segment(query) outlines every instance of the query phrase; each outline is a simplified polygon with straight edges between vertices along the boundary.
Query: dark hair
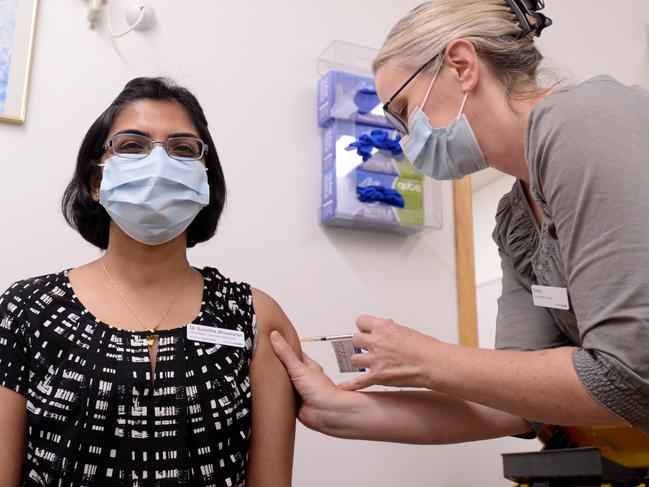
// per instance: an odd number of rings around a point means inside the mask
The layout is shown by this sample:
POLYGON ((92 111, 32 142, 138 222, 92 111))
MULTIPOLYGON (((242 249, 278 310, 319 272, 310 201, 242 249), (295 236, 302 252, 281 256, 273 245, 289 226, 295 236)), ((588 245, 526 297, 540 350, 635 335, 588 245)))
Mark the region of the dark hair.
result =
POLYGON ((132 102, 142 99, 176 101, 184 108, 187 114, 198 130, 200 137, 209 147, 205 160, 210 191, 209 204, 200 211, 187 230, 187 246, 192 247, 198 243, 208 240, 214 235, 226 201, 226 187, 222 168, 213 142, 203 110, 195 96, 185 88, 178 86, 170 79, 161 77, 154 78, 140 77, 128 82, 120 94, 89 128, 79 149, 74 176, 65 191, 62 201, 62 211, 67 222, 80 233, 85 240, 102 249, 106 249, 108 245, 110 218, 105 208, 91 198, 91 187, 93 180, 100 178, 100 168, 98 164, 104 151, 103 146, 114 122, 119 113, 132 102))

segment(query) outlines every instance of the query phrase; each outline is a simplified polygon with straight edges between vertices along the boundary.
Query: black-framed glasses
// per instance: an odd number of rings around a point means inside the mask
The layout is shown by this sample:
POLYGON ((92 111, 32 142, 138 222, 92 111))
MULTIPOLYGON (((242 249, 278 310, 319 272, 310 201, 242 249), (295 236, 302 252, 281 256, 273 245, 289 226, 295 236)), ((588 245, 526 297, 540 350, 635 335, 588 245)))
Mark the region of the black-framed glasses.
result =
POLYGON ((391 109, 390 105, 395 98, 400 94, 411 81, 427 67, 428 67, 433 60, 437 58, 437 56, 435 56, 428 61, 414 72, 401 86, 386 102, 383 106, 383 111, 386 118, 401 134, 409 135, 408 123, 403 121, 399 115, 391 109))
POLYGON ((208 146, 200 139, 187 136, 170 137, 165 141, 155 141, 145 135, 133 133, 119 133, 105 143, 104 148, 105 151, 112 150, 113 154, 122 157, 135 160, 144 158, 150 154, 155 145, 162 145, 171 158, 182 161, 199 160, 208 152, 208 146))

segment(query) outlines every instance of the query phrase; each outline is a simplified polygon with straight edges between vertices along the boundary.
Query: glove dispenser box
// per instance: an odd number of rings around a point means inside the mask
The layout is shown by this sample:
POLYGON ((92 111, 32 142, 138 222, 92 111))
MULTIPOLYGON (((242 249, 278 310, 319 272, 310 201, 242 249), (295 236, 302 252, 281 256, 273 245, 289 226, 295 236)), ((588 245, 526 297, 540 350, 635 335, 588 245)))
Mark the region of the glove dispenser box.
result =
POLYGON ((318 58, 318 69, 321 76, 317 89, 317 121, 323 129, 322 172, 322 193, 320 213, 320 223, 324 225, 380 231, 408 235, 419 233, 427 229, 440 229, 442 225, 441 183, 423 175, 405 158, 400 146, 400 136, 384 116, 381 102, 376 92, 370 64, 376 53, 375 49, 334 40, 318 58))

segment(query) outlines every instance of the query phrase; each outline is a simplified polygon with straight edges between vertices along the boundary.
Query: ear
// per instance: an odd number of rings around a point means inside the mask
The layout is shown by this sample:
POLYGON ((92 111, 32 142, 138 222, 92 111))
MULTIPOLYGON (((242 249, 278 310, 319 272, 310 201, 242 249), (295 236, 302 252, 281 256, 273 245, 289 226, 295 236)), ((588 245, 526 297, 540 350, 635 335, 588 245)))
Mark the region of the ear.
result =
POLYGON ((91 177, 90 184, 91 198, 95 203, 99 203, 99 196, 101 181, 102 172, 98 171, 91 177))
POLYGON ((456 39, 447 46, 445 53, 445 64, 452 69, 452 74, 457 81, 461 83, 462 89, 464 93, 474 90, 478 83, 480 72, 480 65, 478 56, 474 44, 465 39, 456 39))

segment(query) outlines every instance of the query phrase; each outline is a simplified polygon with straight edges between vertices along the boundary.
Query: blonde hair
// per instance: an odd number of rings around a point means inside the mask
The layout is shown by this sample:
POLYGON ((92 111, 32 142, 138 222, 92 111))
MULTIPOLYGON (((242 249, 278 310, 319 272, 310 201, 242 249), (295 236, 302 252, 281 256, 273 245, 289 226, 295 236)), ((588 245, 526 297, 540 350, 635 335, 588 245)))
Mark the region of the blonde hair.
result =
POLYGON ((389 62, 403 68, 416 69, 436 57, 440 57, 429 64, 428 70, 435 70, 443 61, 443 54, 448 44, 453 40, 461 38, 472 42, 479 56, 488 63, 494 73, 503 84, 509 97, 529 91, 536 87, 538 69, 543 57, 534 44, 533 33, 521 37, 523 31, 513 12, 504 0, 434 0, 422 4, 412 10, 392 28, 373 63, 374 72, 389 62))

